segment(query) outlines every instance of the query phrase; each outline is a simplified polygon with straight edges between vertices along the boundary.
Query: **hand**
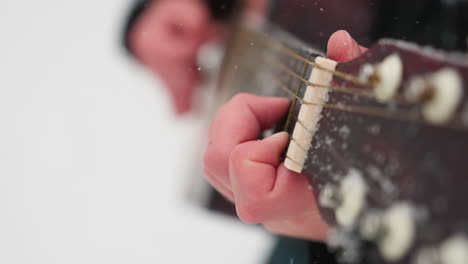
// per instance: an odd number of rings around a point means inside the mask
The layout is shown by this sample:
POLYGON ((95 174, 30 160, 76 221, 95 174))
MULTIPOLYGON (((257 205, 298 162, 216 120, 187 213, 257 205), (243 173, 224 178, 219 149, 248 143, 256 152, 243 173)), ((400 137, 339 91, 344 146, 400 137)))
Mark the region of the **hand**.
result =
POLYGON ((208 148, 205 157, 205 172, 211 184, 225 196, 235 203, 238 216, 245 222, 250 224, 261 223, 272 232, 313 239, 324 239, 328 228, 321 220, 314 197, 304 176, 287 170, 281 163, 280 157, 289 139, 287 133, 280 133, 263 140, 257 140, 260 133, 280 121, 287 111, 289 104, 288 99, 261 97, 249 94, 241 94, 236 96, 221 109, 210 127, 208 148))
MULTIPOLYGON (((281 156, 289 139, 288 135, 283 132, 261 140, 257 140, 261 132, 271 127, 282 119, 286 113, 289 105, 288 100, 282 98, 262 97, 249 94, 241 94, 236 96, 219 110, 211 125, 209 133, 209 143, 204 157, 205 173, 210 183, 227 198, 235 203, 237 213, 240 219, 249 224, 261 223, 270 231, 279 234, 313 240, 325 240, 330 228, 321 218, 318 210, 317 203, 305 176, 288 170, 284 166, 281 161, 281 156)), ((344 31, 338 31, 330 38, 328 46, 328 56, 339 61, 349 60, 361 54, 365 49, 361 47, 344 31)))
POLYGON ((221 27, 213 22, 210 17, 209 11, 203 2, 199 0, 154 0, 138 20, 129 36, 130 47, 139 61, 156 74, 165 82, 171 95, 177 114, 183 114, 191 109, 195 89, 199 83, 200 75, 196 61, 197 55, 202 45, 210 41, 215 41, 221 37, 221 27))

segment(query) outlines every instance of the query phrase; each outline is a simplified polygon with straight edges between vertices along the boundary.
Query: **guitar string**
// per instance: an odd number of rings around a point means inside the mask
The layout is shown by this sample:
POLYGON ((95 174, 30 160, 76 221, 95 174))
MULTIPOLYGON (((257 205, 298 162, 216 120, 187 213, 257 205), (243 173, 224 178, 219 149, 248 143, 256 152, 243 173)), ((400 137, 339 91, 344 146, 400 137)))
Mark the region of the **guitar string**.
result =
POLYGON ((331 109, 343 111, 381 117, 391 119, 402 121, 418 122, 420 121, 416 119, 406 118, 410 115, 408 113, 400 111, 394 114, 395 110, 391 112, 386 111, 382 109, 376 107, 348 105, 333 104, 329 104, 325 103, 325 104, 307 101, 306 101, 293 92, 284 84, 278 80, 274 80, 281 89, 294 97, 298 101, 303 105, 320 106, 331 109))
MULTIPOLYGON (((284 91, 293 96, 295 100, 299 101, 302 105, 307 105, 323 107, 328 109, 366 115, 371 116, 379 117, 388 119, 426 125, 435 126, 422 119, 418 118, 410 118, 411 114, 407 111, 395 110, 390 111, 376 107, 366 106, 349 105, 320 103, 306 101, 300 97, 284 84, 276 78, 277 85, 284 91)), ((468 131, 468 128, 460 124, 454 123, 443 125, 439 125, 436 127, 441 127, 449 129, 464 131, 468 131)), ((299 118, 295 118, 299 123, 299 124, 312 133, 312 131, 305 126, 299 118)))
MULTIPOLYGON (((290 110, 289 110, 287 119, 286 120, 283 131, 284 130, 288 130, 287 129, 289 126, 292 114, 293 114, 293 109, 294 109, 297 102, 297 100, 294 100, 291 104, 290 110)), ((306 75, 308 67, 308 65, 306 64, 304 64, 302 70, 302 76, 306 75)), ((302 85, 302 83, 300 82, 298 82, 295 92, 297 94, 298 94, 302 85)), ((300 62, 299 61, 295 61, 297 67, 298 63, 300 66, 300 62)), ((289 78, 291 79, 295 78, 291 75, 289 75, 289 78)), ((309 58, 313 55, 309 55, 308 58, 309 58)))
POLYGON ((325 88, 345 93, 373 98, 375 98, 373 93, 368 91, 363 90, 361 89, 338 86, 322 85, 308 81, 294 72, 286 66, 283 64, 279 62, 272 62, 272 65, 279 68, 289 74, 295 77, 301 81, 308 85, 311 85, 320 88, 325 88))
MULTIPOLYGON (((398 110, 391 110, 378 107, 361 106, 353 105, 352 106, 339 104, 315 104, 316 105, 335 110, 374 116, 401 121, 417 123, 422 123, 434 126, 434 125, 417 118, 410 118, 410 113, 398 110)), ((325 69, 319 65, 300 55, 280 42, 276 40, 269 38, 265 35, 262 35, 268 43, 276 46, 294 58, 298 59, 306 64, 330 73, 337 77, 360 85, 373 87, 369 83, 361 81, 358 77, 342 72, 325 69)), ((438 125, 438 127, 443 127, 458 130, 462 130, 467 131, 468 129, 462 125, 454 123, 443 125, 438 125)), ((325 87, 317 87, 319 88, 334 88, 348 92, 351 90, 356 93, 357 88, 339 87, 333 86, 325 87)), ((302 77, 294 73, 299 80, 309 85, 315 85, 302 77)), ((314 105, 312 102, 304 102, 303 99, 295 95, 294 97, 302 104, 314 105)), ((399 104, 409 104, 400 97, 395 99, 399 104)), ((358 96, 370 96, 370 94, 354 94, 358 96)), ((249 35, 256 32, 248 31, 249 35)), ((291 91, 289 87, 287 91, 291 91)))
MULTIPOLYGON (((345 80, 350 81, 363 86, 373 88, 368 82, 362 82, 358 77, 343 72, 337 71, 333 71, 322 67, 316 63, 310 60, 311 54, 306 58, 303 57, 296 52, 289 48, 285 46, 280 42, 262 35, 266 42, 271 42, 268 44, 272 44, 278 47, 292 57, 298 59, 306 64, 319 69, 326 72, 330 73, 335 76, 345 80)), ((313 84, 314 86, 322 88, 328 88, 337 91, 341 92, 355 95, 359 96, 363 96, 377 100, 376 99, 375 93, 371 91, 358 88, 339 86, 326 86, 317 84, 313 84)), ((271 63, 274 66, 280 68, 304 82, 308 84, 312 84, 300 76, 293 72, 285 65, 277 61, 271 63)), ((416 103, 411 103, 407 101, 403 96, 398 95, 386 103, 394 103, 404 105, 410 105, 416 103)), ((249 31, 250 34, 254 34, 256 32, 249 31)))
MULTIPOLYGON (((339 92, 360 96, 367 97, 376 100, 375 94, 367 90, 357 88, 341 86, 331 85, 323 85, 311 82, 302 77, 293 71, 285 65, 278 61, 275 61, 270 64, 280 69, 298 79, 305 84, 313 86, 319 88, 324 88, 333 90, 339 92)), ((414 105, 418 104, 409 102, 404 98, 400 96, 396 96, 396 97, 386 102, 388 104, 395 103, 393 104, 408 105, 414 105)))
MULTIPOLYGON (((323 85, 317 84, 306 80, 305 78, 294 72, 285 65, 281 64, 281 66, 285 72, 299 80, 301 82, 307 85, 312 86, 315 88, 329 89, 337 91, 351 94, 359 96, 363 96, 370 97, 370 95, 366 93, 359 93, 364 91, 354 91, 359 89, 353 88, 342 87, 323 85), (352 89, 351 91, 348 89, 352 89)), ((380 116, 384 116, 383 112, 386 113, 385 116, 391 116, 388 110, 382 107, 363 107, 362 110, 367 109, 373 110, 375 112, 381 112, 380 116)), ((278 77, 270 73, 275 82, 281 82, 278 77)), ((405 112, 401 112, 405 117, 409 114, 405 112)), ((396 119, 408 120, 409 119, 401 117, 396 119)), ((296 92, 295 97, 299 98, 296 92)), ((361 106, 352 106, 355 107, 361 107, 361 106)), ((284 83, 282 88, 284 89, 284 83)), ((392 104, 392 101, 388 102, 392 104)), ((348 106, 343 106, 344 107, 350 107, 348 106)), ((370 114, 369 112, 365 114, 370 114)))
POLYGON ((288 156, 287 154, 285 157, 287 159, 288 159, 294 163, 302 167, 304 165, 302 164, 288 156))
MULTIPOLYGON (((295 78, 301 82, 307 85, 312 86, 315 88, 330 89, 336 91, 354 95, 367 97, 375 99, 372 93, 355 88, 350 88, 346 87, 338 86, 323 85, 311 82, 307 80, 303 77, 292 70, 285 65, 279 62, 275 63, 272 63, 272 65, 276 65, 289 75, 295 78)), ((378 112, 380 117, 392 117, 398 120, 408 120, 408 118, 398 117, 395 118, 388 110, 382 107, 367 107, 353 106, 353 108, 359 107, 362 112, 371 116, 371 112, 366 112, 367 108, 373 112, 378 112)), ((404 101, 398 100, 392 100, 388 102, 388 104, 395 103, 406 105, 409 103, 404 101)), ((268 74, 274 79, 278 82, 279 81, 277 76, 270 72, 268 74)), ((400 116, 406 116, 409 114, 405 112, 401 112, 400 116)), ((343 106, 339 105, 343 108, 348 106, 343 106)), ((296 93, 295 97, 299 98, 296 93)), ((305 72, 301 75, 305 76, 305 72)), ((334 106, 331 104, 330 108, 334 106)))
MULTIPOLYGON (((284 85, 279 87, 291 94, 302 104, 311 105, 322 106, 329 109, 332 109, 354 113, 364 114, 370 116, 375 116, 390 119, 402 121, 407 121, 416 122, 420 120, 408 118, 409 115, 408 112, 404 112, 395 110, 390 111, 382 107, 359 106, 353 105, 353 106, 338 104, 319 104, 312 102, 306 102, 296 94, 292 90, 291 88, 286 88, 284 85)), ((352 88, 351 92, 348 87, 338 87, 323 85, 316 84, 308 81, 303 77, 293 71, 283 64, 282 66, 287 73, 299 80, 306 85, 317 86, 317 88, 329 89, 338 88, 334 90, 345 91, 358 96, 363 96, 363 94, 359 93, 364 91, 356 91, 356 88, 352 88)), ((306 63, 305 66, 309 65, 312 66, 314 65, 306 63)), ((365 94, 365 96, 370 96, 369 94, 365 94)), ((275 75, 273 78, 277 78, 275 75)), ((305 72, 302 74, 305 75, 305 72)))
MULTIPOLYGON (((314 133, 307 128, 299 118, 293 115, 294 109, 296 105, 296 103, 301 101, 295 100, 291 103, 291 104, 287 119, 287 120, 283 129, 288 135, 290 140, 293 141, 307 156, 308 150, 308 149, 301 145, 294 137, 292 133, 294 131, 288 132, 287 129, 293 117, 296 121, 298 123, 302 126, 310 133, 313 135, 314 133)), ((297 165, 301 167, 304 165, 290 157, 286 153, 284 158, 289 160, 297 165)), ((299 94, 302 83, 299 82, 296 89, 295 93, 291 90, 289 91, 292 93, 297 94, 295 95, 299 94)), ((302 75, 305 75, 308 67, 306 63, 303 68, 302 75)), ((289 75, 290 78, 293 78, 293 76, 289 75)))
POLYGON ((356 84, 373 88, 373 87, 369 82, 365 82, 353 75, 343 72, 334 70, 330 70, 322 67, 316 63, 308 59, 303 57, 292 49, 286 46, 280 42, 271 38, 266 35, 262 34, 258 34, 258 33, 248 29, 244 28, 245 32, 249 34, 262 37, 265 41, 264 42, 268 43, 282 51, 286 54, 299 60, 307 64, 329 73, 344 80, 352 82, 356 84))
POLYGON ((300 144, 299 143, 292 135, 290 135, 290 139, 294 142, 295 142, 296 145, 303 151, 307 154, 308 150, 309 149, 307 149, 303 146, 300 144))

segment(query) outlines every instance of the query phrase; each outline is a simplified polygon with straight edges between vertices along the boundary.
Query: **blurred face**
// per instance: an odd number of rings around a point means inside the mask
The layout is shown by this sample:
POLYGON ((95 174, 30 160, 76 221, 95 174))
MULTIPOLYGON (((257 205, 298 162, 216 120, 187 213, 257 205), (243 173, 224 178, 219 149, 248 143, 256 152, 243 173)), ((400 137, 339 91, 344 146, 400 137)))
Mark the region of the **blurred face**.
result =
MULTIPOLYGON (((130 36, 131 40, 131 45, 138 58, 145 64, 149 66, 163 60, 193 60, 202 45, 209 41, 218 40, 222 38, 222 28, 211 20, 208 8, 203 0, 157 0, 150 5, 142 16, 137 22, 130 36)), ((247 2, 247 8, 250 12, 263 14, 266 9, 266 0, 253 0, 247 2)))
POLYGON ((198 51, 199 47, 208 40, 215 29, 211 23, 208 10, 200 0, 159 0, 152 3, 137 22, 131 35, 131 45, 139 59, 150 64, 160 60, 178 60, 187 59, 198 51))
MULTIPOLYGON (((204 0, 157 0, 152 2, 144 13, 138 20, 129 36, 131 48, 140 62, 157 75, 166 83, 173 100, 177 114, 185 113, 191 109, 193 96, 200 81, 200 75, 197 64, 197 56, 201 47, 208 42, 221 40, 225 29, 220 25, 212 21, 208 8, 204 0)), ((262 13, 266 10, 266 0, 253 0, 247 2, 247 7, 251 12, 262 13)))
POLYGON ((129 37, 131 47, 139 61, 156 74, 166 83, 174 102, 177 113, 183 113, 190 110, 194 91, 199 82, 200 76, 196 62, 197 54, 203 44, 220 38, 221 27, 211 21, 209 11, 202 0, 157 0, 152 3, 136 23, 129 37))

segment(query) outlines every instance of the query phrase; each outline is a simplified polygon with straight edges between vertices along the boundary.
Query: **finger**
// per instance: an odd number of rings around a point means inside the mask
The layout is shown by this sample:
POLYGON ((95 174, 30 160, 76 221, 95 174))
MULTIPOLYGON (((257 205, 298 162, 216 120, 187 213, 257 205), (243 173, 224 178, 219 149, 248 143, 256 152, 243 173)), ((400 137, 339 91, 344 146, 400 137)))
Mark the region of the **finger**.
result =
POLYGON ((234 196, 231 190, 227 189, 222 183, 220 183, 218 178, 211 175, 206 174, 208 182, 209 182, 211 186, 215 188, 218 192, 228 200, 232 202, 234 202, 234 196))
POLYGON ((298 174, 288 170, 282 165, 277 169, 280 162, 280 156, 288 140, 288 135, 281 133, 260 141, 252 141, 240 145, 231 153, 229 168, 231 182, 238 215, 244 222, 251 223, 261 223, 276 220, 288 219, 292 216, 307 214, 312 218, 312 223, 321 222, 313 195, 309 187, 308 181, 304 175, 298 174))
POLYGON ((259 199, 257 197, 263 197, 272 191, 276 178, 276 168, 280 163, 280 158, 288 141, 289 137, 287 133, 282 132, 260 141, 250 141, 239 145, 231 152, 229 163, 229 170, 230 180, 232 184, 232 189, 235 195, 235 202, 246 203, 259 199))
POLYGON ((304 175, 297 174, 286 169, 282 163, 277 170, 277 176, 274 188, 271 195, 274 205, 279 212, 277 216, 263 222, 264 226, 273 233, 320 241, 325 241, 331 228, 321 217, 313 191, 304 175))
POLYGON ((351 60, 359 56, 367 50, 366 48, 360 46, 350 35, 347 31, 341 30, 332 34, 328 42, 327 49, 327 54, 328 58, 335 60, 339 62, 343 62, 351 60))
POLYGON ((226 105, 221 108, 211 124, 209 135, 209 143, 204 158, 204 164, 207 174, 217 178, 226 188, 230 189, 228 169, 229 157, 233 149, 239 144, 248 141, 257 139, 262 131, 271 127, 275 124, 280 121, 287 111, 290 102, 284 98, 263 97, 250 94, 240 94, 231 99, 226 105))

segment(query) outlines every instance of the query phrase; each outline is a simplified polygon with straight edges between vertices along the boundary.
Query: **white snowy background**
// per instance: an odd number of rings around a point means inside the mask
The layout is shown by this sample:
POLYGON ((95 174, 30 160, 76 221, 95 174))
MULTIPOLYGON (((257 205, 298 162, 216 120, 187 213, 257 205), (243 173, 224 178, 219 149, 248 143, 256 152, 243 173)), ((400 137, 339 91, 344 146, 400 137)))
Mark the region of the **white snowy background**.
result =
POLYGON ((259 264, 265 258, 272 243, 270 236, 257 228, 238 223, 229 218, 208 213, 187 200, 187 179, 192 175, 197 160, 204 123, 198 118, 177 119, 172 115, 167 97, 160 83, 124 56, 118 45, 122 21, 130 4, 130 0, 22 0, 2 0, 0 4, 0 264, 111 263, 188 263, 259 264))

